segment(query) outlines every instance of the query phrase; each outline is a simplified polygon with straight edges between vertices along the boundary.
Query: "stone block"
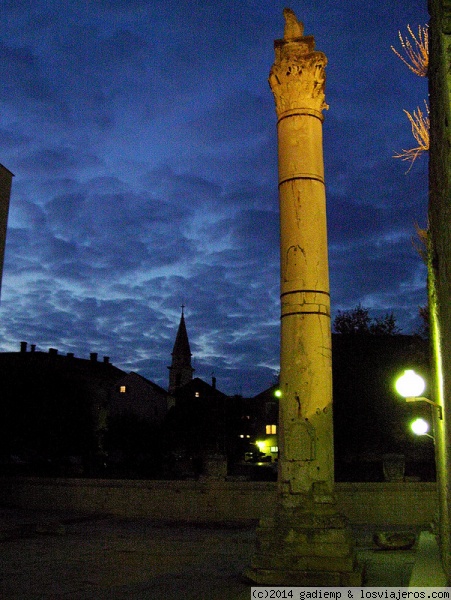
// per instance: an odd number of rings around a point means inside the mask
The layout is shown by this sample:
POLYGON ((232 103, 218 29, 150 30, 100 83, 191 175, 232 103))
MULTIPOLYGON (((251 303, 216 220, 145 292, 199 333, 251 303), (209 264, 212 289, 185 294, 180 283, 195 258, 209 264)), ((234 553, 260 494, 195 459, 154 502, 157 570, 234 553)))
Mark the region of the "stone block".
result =
POLYGON ((300 530, 297 528, 291 528, 284 537, 283 541, 287 544, 297 544, 301 546, 305 545, 305 546, 309 545, 309 536, 308 532, 304 530, 300 530))
POLYGON ((352 542, 350 531, 347 529, 329 529, 325 530, 315 530, 314 535, 314 543, 341 544, 346 544, 349 546, 352 542))
POLYGON ((342 558, 351 555, 350 548, 350 544, 334 544, 320 543, 312 544, 311 549, 312 554, 316 556, 327 557, 338 557, 342 558))

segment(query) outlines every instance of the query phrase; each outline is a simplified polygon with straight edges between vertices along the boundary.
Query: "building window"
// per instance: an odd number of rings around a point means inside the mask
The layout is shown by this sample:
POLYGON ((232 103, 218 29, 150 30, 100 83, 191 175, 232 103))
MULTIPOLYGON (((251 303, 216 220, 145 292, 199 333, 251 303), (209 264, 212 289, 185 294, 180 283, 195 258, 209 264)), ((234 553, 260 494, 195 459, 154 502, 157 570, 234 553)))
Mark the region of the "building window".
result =
POLYGON ((125 385, 121 385, 119 388, 119 392, 122 393, 126 393, 126 387, 125 385))
POLYGON ((200 397, 200 393, 196 391, 195 393, 195 397, 198 398, 200 397))
POLYGON ((274 423, 273 425, 266 425, 266 434, 269 435, 276 434, 277 432, 277 427, 274 423))
POLYGON ((278 446, 271 446, 270 448, 270 452, 273 453, 278 453, 278 446))

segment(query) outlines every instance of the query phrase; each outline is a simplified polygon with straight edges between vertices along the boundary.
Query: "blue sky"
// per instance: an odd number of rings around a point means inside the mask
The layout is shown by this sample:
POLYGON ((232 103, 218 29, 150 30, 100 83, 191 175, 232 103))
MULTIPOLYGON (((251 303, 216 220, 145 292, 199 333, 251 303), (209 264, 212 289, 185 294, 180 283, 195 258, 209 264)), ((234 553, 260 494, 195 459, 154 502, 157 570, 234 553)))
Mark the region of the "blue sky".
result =
MULTIPOLYGON (((17 350, 22 339, 46 351, 50 346, 85 358, 92 352, 110 356, 115 366, 136 371, 166 388, 170 358, 183 302, 196 375, 208 380, 213 372, 222 392, 256 394, 272 383, 278 370, 279 336, 279 275, 276 116, 267 78, 274 59, 273 40, 283 36, 283 1, 116 0, 3 0, 0 13, 3 25, 0 40, 0 162, 14 173, 0 310, 0 351, 17 350)), ((305 2, 288 3, 304 23, 306 35, 315 35, 316 47, 328 56, 324 134, 332 310, 347 310, 362 302, 375 317, 393 311, 405 334, 418 327, 418 307, 426 303, 426 269, 412 243, 416 223, 425 227, 427 210, 427 156, 418 160, 407 174, 408 164, 392 158, 397 151, 414 146, 404 108, 411 112, 427 98, 427 80, 414 76, 390 50, 391 44, 399 48, 398 31, 410 24, 414 31, 429 20, 425 0, 368 3, 361 0, 329 0, 305 2)))

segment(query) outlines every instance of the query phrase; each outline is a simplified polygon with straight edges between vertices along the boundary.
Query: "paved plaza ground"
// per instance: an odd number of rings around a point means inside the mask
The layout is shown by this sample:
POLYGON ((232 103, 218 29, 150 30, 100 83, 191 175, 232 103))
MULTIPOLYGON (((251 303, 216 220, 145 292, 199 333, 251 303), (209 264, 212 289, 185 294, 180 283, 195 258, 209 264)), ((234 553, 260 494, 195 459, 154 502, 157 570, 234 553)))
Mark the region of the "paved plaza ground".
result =
MULTIPOLYGON (((20 510, 0 508, 0 598, 5 600, 20 599, 58 599, 110 600, 123 599, 182 600, 249 600, 251 585, 242 579, 241 574, 250 561, 255 545, 255 524, 241 525, 230 523, 211 525, 157 522, 142 518, 125 519, 106 515, 93 516, 20 510)), ((410 550, 382 551, 373 545, 371 532, 364 528, 357 530, 359 560, 365 566, 365 586, 408 586, 418 552, 417 546, 410 550)))

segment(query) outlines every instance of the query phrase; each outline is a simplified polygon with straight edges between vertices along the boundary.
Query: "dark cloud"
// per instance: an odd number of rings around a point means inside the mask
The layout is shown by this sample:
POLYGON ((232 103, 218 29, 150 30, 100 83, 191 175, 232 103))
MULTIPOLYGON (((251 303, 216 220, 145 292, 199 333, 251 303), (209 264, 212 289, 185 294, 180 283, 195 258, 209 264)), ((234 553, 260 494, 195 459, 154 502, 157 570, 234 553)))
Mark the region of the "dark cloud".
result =
MULTIPOLYGON (((214 371, 220 389, 230 393, 255 394, 274 382, 279 356, 279 276, 276 114, 267 79, 274 56, 273 40, 283 35, 282 3, 162 1, 100 0, 93 6, 83 2, 4 1, 2 9, 4 28, 0 51, 3 154, 0 162, 15 173, 7 242, 0 324, 3 350, 16 348, 22 339, 45 350, 50 346, 88 358, 90 351, 109 356, 116 365, 139 372, 164 386, 183 302, 197 375, 208 379, 214 371)), ((427 95, 426 81, 413 77, 390 50, 401 28, 427 22, 426 7, 421 2, 373 4, 331 1, 292 7, 329 58, 326 95, 331 109, 325 113, 324 144, 328 207, 331 287, 334 312, 363 303, 376 315, 394 310, 405 332, 415 327, 419 305, 425 303, 425 267, 411 242, 416 223, 425 226, 427 198, 427 163, 423 158, 406 174, 408 166, 391 156, 413 142, 403 108, 412 111, 427 95)))
POLYGON ((268 93, 265 97, 260 97, 245 90, 237 90, 233 95, 221 98, 205 112, 201 114, 198 120, 190 122, 189 126, 193 133, 198 136, 199 142, 206 144, 210 147, 235 142, 241 143, 244 136, 252 147, 254 140, 260 140, 272 132, 273 124, 268 117, 273 106, 273 102, 268 93), (216 124, 222 123, 220 129, 216 124))
POLYGON ((67 147, 60 148, 40 148, 21 158, 18 162, 18 168, 25 173, 32 173, 35 175, 57 175, 85 167, 100 167, 100 160, 95 155, 88 153, 79 153, 67 147))
POLYGON ((0 72, 4 83, 1 87, 0 98, 4 101, 10 100, 12 92, 14 93, 17 102, 17 95, 37 101, 44 102, 52 101, 54 98, 52 87, 48 85, 42 72, 38 57, 29 47, 13 47, 0 42, 0 62, 3 66, 0 72))

